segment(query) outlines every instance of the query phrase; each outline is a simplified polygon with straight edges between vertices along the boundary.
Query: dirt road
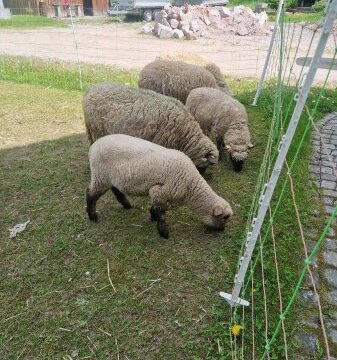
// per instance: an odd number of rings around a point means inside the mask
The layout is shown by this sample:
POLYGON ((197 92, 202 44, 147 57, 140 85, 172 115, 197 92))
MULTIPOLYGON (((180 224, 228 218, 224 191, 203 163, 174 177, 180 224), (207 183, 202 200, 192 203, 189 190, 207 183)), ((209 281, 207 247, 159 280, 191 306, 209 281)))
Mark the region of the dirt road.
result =
MULTIPOLYGON (((213 34, 209 37, 193 41, 167 40, 158 39, 151 35, 143 35, 139 34, 140 23, 132 23, 114 24, 75 25, 75 35, 71 27, 65 28, 42 28, 30 30, 18 30, 0 29, 0 54, 30 56, 71 61, 77 61, 77 56, 75 42, 76 37, 79 60, 88 63, 100 63, 114 65, 124 68, 134 68, 139 69, 152 60, 159 54, 167 52, 193 52, 205 56, 219 65, 224 73, 236 77, 256 77, 261 73, 269 42, 271 36, 247 36, 243 37, 231 35, 213 34)), ((312 34, 312 30, 306 30, 300 39, 300 26, 297 27, 294 33, 290 54, 294 53, 297 46, 297 37, 301 40, 297 57, 304 57, 312 34)), ((320 70, 316 80, 322 81, 327 70, 320 70)), ((294 64, 294 74, 298 77, 301 67, 294 64)), ((328 50, 324 56, 331 57, 332 51, 328 50)), ((313 50, 318 39, 314 39, 312 48, 313 50)), ((331 78, 337 81, 337 77, 334 73, 331 78)), ((329 47, 333 48, 332 40, 329 47)), ((291 30, 287 36, 290 39, 291 30)))

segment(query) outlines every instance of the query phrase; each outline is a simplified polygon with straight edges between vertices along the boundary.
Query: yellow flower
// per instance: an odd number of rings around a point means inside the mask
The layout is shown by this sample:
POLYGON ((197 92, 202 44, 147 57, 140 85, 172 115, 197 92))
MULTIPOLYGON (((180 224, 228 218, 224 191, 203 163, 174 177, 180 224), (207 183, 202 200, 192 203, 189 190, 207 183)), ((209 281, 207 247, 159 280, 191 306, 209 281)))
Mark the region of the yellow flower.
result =
POLYGON ((241 329, 242 329, 244 328, 240 325, 234 325, 231 330, 231 331, 234 336, 238 336, 240 333, 241 329))

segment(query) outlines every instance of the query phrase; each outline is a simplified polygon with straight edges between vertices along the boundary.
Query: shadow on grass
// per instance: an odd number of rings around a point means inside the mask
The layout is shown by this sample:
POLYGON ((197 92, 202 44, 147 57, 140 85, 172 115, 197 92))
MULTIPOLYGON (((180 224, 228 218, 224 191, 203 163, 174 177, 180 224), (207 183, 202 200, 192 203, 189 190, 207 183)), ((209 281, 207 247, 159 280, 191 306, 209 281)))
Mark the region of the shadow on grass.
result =
MULTIPOLYGON (((192 358, 195 353, 205 357, 209 348, 213 346, 212 336, 207 335, 207 330, 214 321, 212 307, 225 305, 216 293, 220 290, 229 290, 241 240, 237 230, 239 222, 243 221, 241 210, 249 204, 249 198, 242 196, 242 208, 237 208, 238 218, 229 225, 226 233, 210 232, 191 211, 185 208, 174 209, 167 214, 171 235, 169 240, 161 239, 149 216, 149 200, 145 198, 131 198, 134 209, 124 210, 109 192, 101 198, 97 206, 100 217, 98 224, 89 223, 85 213, 85 190, 90 178, 87 156, 88 144, 84 134, 0 151, 1 181, 0 197, 5 209, 2 219, 0 261, 2 268, 0 276, 1 359, 20 356, 43 359, 47 353, 62 357, 76 350, 81 357, 90 355, 88 336, 96 344, 95 355, 101 358, 116 356, 115 338, 118 342, 120 354, 136 359, 142 353, 146 359, 192 358), (8 237, 8 228, 27 218, 31 221, 26 230, 11 241, 8 237), (107 258, 110 264, 110 275, 117 292, 110 286, 107 271, 107 258), (202 322, 195 321, 206 314, 202 322)), ((234 178, 222 176, 224 165, 211 169, 211 184, 231 202, 235 196, 226 193, 234 178)), ((242 182, 248 174, 240 176, 233 171, 232 175, 242 182)))

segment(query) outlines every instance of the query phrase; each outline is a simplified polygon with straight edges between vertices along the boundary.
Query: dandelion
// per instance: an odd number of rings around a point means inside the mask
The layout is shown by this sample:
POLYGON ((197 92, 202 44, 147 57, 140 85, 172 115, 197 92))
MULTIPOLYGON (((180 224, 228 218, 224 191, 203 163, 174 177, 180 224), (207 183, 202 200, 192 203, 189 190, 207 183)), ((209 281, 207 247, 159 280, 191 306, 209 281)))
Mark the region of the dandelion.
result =
POLYGON ((234 336, 238 336, 240 333, 241 329, 242 329, 244 328, 240 325, 234 325, 231 330, 231 331, 234 336))

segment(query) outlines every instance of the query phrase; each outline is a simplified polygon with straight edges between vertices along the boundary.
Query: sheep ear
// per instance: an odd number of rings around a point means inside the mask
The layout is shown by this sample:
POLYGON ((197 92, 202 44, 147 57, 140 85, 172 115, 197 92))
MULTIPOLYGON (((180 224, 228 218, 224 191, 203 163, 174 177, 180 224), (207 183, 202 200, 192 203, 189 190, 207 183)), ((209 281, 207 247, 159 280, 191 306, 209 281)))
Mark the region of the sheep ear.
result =
POLYGON ((207 161, 211 164, 215 164, 217 163, 216 158, 212 155, 206 155, 206 157, 207 161))
POLYGON ((251 143, 249 143, 248 146, 248 148, 253 148, 255 146, 251 143))
POLYGON ((223 209, 219 206, 215 206, 213 210, 214 217, 215 216, 221 216, 223 213, 223 209))
POLYGON ((231 148, 231 146, 229 145, 227 145, 225 146, 227 150, 230 150, 231 148))

